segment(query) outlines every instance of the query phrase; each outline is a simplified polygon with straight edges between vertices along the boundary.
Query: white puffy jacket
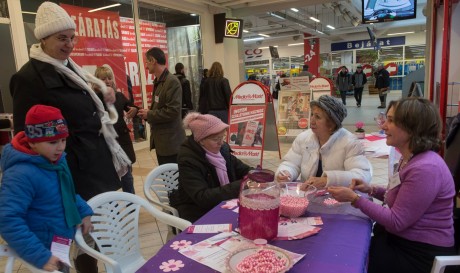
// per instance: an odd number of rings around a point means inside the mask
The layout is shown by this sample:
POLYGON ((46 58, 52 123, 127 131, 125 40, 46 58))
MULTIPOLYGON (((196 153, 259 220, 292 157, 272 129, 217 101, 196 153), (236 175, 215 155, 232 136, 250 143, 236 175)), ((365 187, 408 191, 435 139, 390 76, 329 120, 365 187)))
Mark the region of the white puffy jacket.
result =
POLYGON ((364 155, 363 147, 359 140, 350 132, 343 128, 339 128, 321 148, 318 139, 311 129, 301 133, 296 138, 287 154, 284 156, 283 161, 278 168, 275 176, 276 178, 280 171, 285 170, 289 172, 294 181, 301 175, 301 181, 306 181, 310 176, 315 176, 318 168, 319 156, 321 153, 322 162, 323 176, 327 176, 327 186, 349 186, 352 180, 356 178, 361 179, 365 182, 370 183, 371 179, 371 164, 364 155))

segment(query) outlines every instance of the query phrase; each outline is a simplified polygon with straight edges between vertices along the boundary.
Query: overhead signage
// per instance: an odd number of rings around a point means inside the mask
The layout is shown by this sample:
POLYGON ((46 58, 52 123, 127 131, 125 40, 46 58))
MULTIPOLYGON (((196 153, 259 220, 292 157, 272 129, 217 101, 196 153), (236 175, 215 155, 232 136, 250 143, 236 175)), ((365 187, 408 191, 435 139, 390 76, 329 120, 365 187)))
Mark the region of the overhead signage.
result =
MULTIPOLYGON (((374 48, 374 46, 371 41, 372 40, 356 40, 358 41, 353 41, 334 43, 331 44, 331 51, 351 50, 356 49, 361 49, 374 48)), ((398 36, 400 37, 395 37, 383 38, 377 39, 377 42, 380 47, 384 47, 400 45, 405 45, 405 36, 398 36)))
POLYGON ((225 29, 224 36, 227 38, 241 38, 242 35, 241 30, 243 23, 243 21, 238 19, 226 19, 225 22, 225 29))

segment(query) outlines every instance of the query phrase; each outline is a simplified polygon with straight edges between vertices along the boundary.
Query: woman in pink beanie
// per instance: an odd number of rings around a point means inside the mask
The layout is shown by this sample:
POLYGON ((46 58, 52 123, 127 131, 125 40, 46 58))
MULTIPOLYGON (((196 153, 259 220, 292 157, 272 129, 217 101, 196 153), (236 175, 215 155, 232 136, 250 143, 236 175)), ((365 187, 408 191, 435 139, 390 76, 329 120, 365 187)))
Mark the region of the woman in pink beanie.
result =
POLYGON ((228 125, 223 122, 218 118, 208 114, 204 115, 194 112, 187 114, 183 121, 185 128, 192 130, 192 135, 187 137, 186 141, 181 145, 178 156, 179 176, 179 188, 171 193, 170 199, 171 205, 177 209, 181 218, 194 222, 222 201, 238 197, 241 181, 251 168, 231 154, 230 146, 224 141, 226 136, 228 125))

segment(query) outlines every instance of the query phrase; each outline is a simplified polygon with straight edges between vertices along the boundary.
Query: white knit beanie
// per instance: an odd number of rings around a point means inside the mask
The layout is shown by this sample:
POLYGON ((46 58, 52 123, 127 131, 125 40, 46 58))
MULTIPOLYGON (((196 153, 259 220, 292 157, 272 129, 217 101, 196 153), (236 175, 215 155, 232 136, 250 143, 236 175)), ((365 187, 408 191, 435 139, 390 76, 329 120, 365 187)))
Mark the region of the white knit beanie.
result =
POLYGON ((58 5, 54 3, 50 2, 43 2, 39 7, 36 15, 35 24, 35 28, 34 33, 36 38, 39 40, 61 31, 71 29, 76 30, 76 24, 71 18, 65 10, 58 5))

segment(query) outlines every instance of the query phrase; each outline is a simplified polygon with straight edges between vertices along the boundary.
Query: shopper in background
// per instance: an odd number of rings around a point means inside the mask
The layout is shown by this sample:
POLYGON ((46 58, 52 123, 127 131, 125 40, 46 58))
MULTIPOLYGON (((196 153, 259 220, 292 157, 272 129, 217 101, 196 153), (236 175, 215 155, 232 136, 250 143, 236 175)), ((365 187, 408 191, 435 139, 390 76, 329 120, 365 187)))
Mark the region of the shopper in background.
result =
POLYGON ((348 72, 348 70, 346 66, 342 66, 340 71, 337 76, 336 83, 338 89, 344 106, 345 104, 346 106, 346 97, 352 83, 351 77, 348 72))
POLYGON ((138 115, 143 119, 148 121, 151 127, 150 149, 155 149, 159 165, 170 163, 177 163, 177 156, 180 146, 185 139, 185 131, 182 126, 182 119, 181 115, 182 109, 182 90, 180 82, 178 78, 169 72, 166 66, 166 58, 163 50, 157 47, 153 47, 146 52, 146 66, 150 73, 155 75, 152 98, 152 103, 149 109, 140 109, 138 115))
POLYGON ((389 272, 400 273, 413 272, 430 273, 435 256, 455 255, 454 242, 453 215, 453 198, 455 194, 454 182, 451 174, 443 159, 437 153, 441 144, 441 128, 442 124, 438 109, 429 101, 423 98, 407 98, 399 101, 390 103, 386 120, 382 127, 387 135, 386 141, 387 145, 395 147, 401 152, 402 156, 393 176, 389 180, 388 187, 382 187, 372 186, 357 178, 350 187, 329 187, 329 191, 338 201, 349 202, 376 222, 370 248, 368 273, 385 273, 389 272), (366 193, 375 198, 384 202, 385 206, 375 203, 368 199, 362 197, 354 191, 366 193))
MULTIPOLYGON (((73 50, 77 39, 75 35, 76 24, 63 8, 56 4, 49 2, 43 2, 38 9, 35 20, 35 37, 41 42, 30 46, 30 60, 10 79, 10 88, 13 99, 13 115, 15 132, 23 131, 26 113, 33 105, 42 104, 59 108, 67 122, 69 133, 66 146, 67 160, 73 179, 76 191, 83 199, 88 200, 98 194, 108 191, 117 191, 121 186, 119 176, 123 176, 127 171, 131 162, 116 140, 116 133, 112 125, 119 118, 113 105, 114 99, 108 91, 104 83, 81 68, 69 57, 73 50), (95 93, 88 83, 98 85, 103 94, 101 98, 95 93)), ((87 255, 81 255, 76 258, 75 264, 78 271, 86 273, 97 273, 97 261, 87 255)))
POLYGON ((76 194, 71 174, 65 158, 66 139, 69 135, 69 131, 60 110, 54 107, 42 105, 34 105, 27 113, 25 123, 25 130, 18 133, 13 139, 11 143, 6 145, 1 160, 1 167, 4 172, 0 190, 0 234, 10 247, 15 250, 19 257, 36 268, 48 271, 61 270, 66 267, 59 258, 52 253, 50 249, 54 235, 73 240, 77 226, 82 226, 82 233, 87 234, 92 228, 91 219, 92 210, 80 196, 76 194))
POLYGON ((219 62, 214 62, 208 72, 208 77, 203 84, 203 89, 200 94, 199 103, 199 112, 203 114, 210 114, 220 118, 223 122, 228 124, 228 114, 230 99, 232 92, 229 83, 228 79, 224 77, 222 66, 219 62))
POLYGON ((179 186, 178 190, 173 191, 170 197, 171 205, 177 209, 181 218, 194 222, 222 201, 238 197, 241 182, 244 177, 249 172, 250 167, 231 154, 230 146, 224 141, 228 126, 218 118, 209 114, 204 115, 194 112, 190 112, 184 119, 184 127, 192 131, 192 135, 187 137, 187 140, 181 145, 178 157, 179 175, 179 186))
MULTIPOLYGON (((114 126, 118 136, 117 140, 120 145, 128 156, 132 163, 135 163, 136 157, 131 139, 130 132, 124 118, 126 111, 126 117, 130 119, 136 116, 138 109, 131 103, 128 100, 123 93, 115 91, 115 101, 114 105, 118 114, 118 119, 114 126)), ((104 82, 108 88, 112 88, 113 90, 117 90, 112 70, 110 68, 101 66, 96 68, 95 76, 104 82)), ((134 180, 132 174, 132 164, 125 175, 121 177, 122 191, 135 194, 134 187, 134 180)))
POLYGON ((377 88, 379 93, 380 104, 377 108, 383 109, 386 108, 386 101, 387 95, 389 91, 390 81, 390 77, 389 72, 385 69, 383 64, 378 64, 378 69, 375 75, 376 80, 375 84, 375 88, 377 88))
POLYGON ((295 139, 288 153, 284 156, 283 160, 275 174, 276 179, 280 182, 296 181, 300 175, 301 181, 304 181, 305 186, 311 184, 318 188, 322 188, 333 185, 350 185, 353 179, 361 179, 368 183, 371 181, 371 165, 364 155, 364 151, 362 146, 358 139, 351 133, 342 127, 342 122, 348 113, 346 109, 339 99, 327 95, 323 95, 316 101, 310 101, 311 111, 311 128, 299 134, 295 139))
POLYGON ((356 100, 357 106, 357 107, 361 107, 362 95, 364 87, 364 86, 367 82, 367 79, 365 74, 361 65, 357 65, 356 71, 352 76, 352 84, 354 87, 354 96, 356 100))
POLYGON ((181 84, 182 90, 182 118, 184 118, 186 114, 187 114, 189 110, 193 110, 192 97, 191 89, 189 80, 186 79, 185 72, 185 68, 183 64, 178 62, 175 66, 175 71, 176 73, 174 74, 179 80, 181 84))
POLYGON ((311 73, 308 71, 309 67, 307 64, 304 64, 302 70, 299 74, 298 76, 307 76, 309 77, 309 81, 311 81, 315 76, 311 73))

